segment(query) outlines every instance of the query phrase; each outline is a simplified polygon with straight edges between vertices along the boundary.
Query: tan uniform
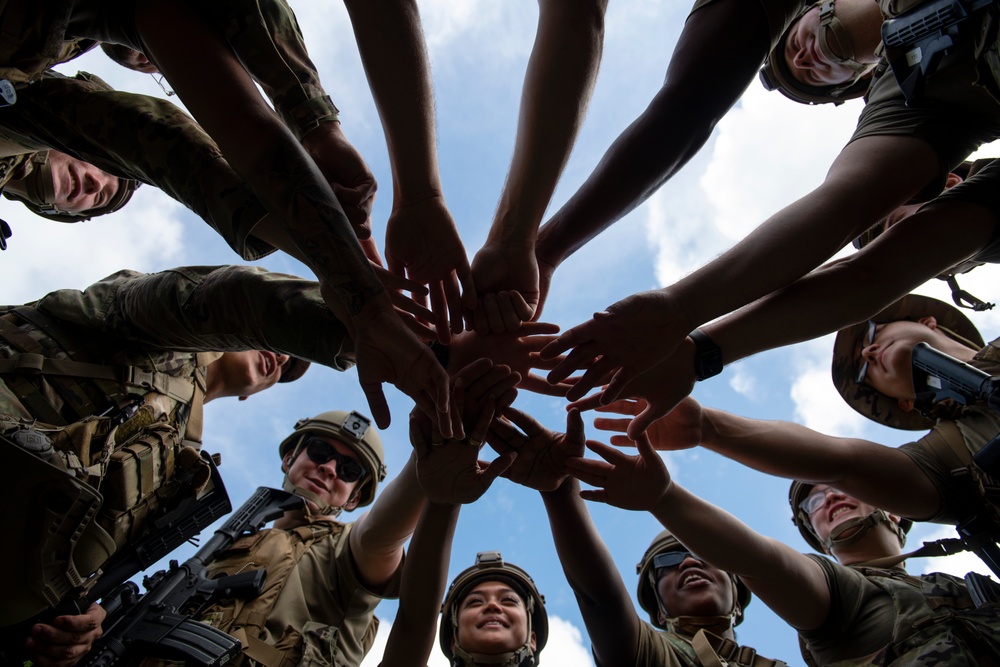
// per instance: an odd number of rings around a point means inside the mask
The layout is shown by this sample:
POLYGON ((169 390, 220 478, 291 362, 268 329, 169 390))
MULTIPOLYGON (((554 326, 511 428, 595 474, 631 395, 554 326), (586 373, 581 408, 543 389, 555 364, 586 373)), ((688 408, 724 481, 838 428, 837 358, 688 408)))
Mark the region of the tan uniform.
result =
POLYGON ((845 567, 816 554, 807 554, 823 567, 830 590, 831 609, 826 620, 819 629, 800 633, 804 657, 810 665, 869 665, 921 667, 982 664, 997 664, 1000 658, 1000 610, 995 603, 981 610, 974 609, 962 579, 939 573, 913 577, 900 567, 889 570, 845 567))
MULTIPOLYGON (((951 472, 963 468, 969 464, 958 458, 964 448, 969 456, 974 455, 1000 433, 1000 417, 987 406, 979 404, 970 408, 954 420, 941 420, 928 435, 915 442, 903 445, 900 450, 907 454, 933 483, 940 493, 943 502, 939 513, 933 517, 920 519, 939 523, 958 524, 980 510, 975 497, 969 493, 968 477, 961 475, 956 475, 951 472)), ((971 364, 992 375, 1000 375, 1000 349, 998 339, 991 342, 976 355, 971 364)))

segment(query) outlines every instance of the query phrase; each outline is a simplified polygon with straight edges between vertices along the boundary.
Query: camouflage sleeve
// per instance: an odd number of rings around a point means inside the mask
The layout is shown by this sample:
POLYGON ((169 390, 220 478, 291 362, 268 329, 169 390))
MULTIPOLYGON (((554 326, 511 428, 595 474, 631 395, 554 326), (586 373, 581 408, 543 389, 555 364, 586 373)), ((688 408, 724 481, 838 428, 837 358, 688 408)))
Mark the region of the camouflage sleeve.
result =
POLYGON ((269 272, 259 267, 223 266, 219 267, 183 267, 153 274, 118 273, 82 291, 63 290, 49 294, 39 302, 39 307, 56 316, 92 327, 96 321, 105 333, 153 347, 178 351, 234 351, 262 349, 288 354, 340 370, 353 367, 353 344, 342 323, 331 314, 319 293, 318 283, 289 275, 269 272))
POLYGON ((302 136, 323 121, 338 121, 338 110, 322 87, 315 65, 310 58, 295 14, 285 0, 218 0, 204 5, 212 20, 219 26, 250 75, 259 83, 286 125, 301 140, 302 136))
POLYGON ((0 138, 34 149, 53 148, 93 164, 110 173, 155 185, 193 211, 212 226, 243 259, 254 260, 273 252, 274 248, 252 236, 252 230, 266 214, 263 205, 223 157, 217 145, 192 118, 170 102, 152 97, 114 90, 97 77, 83 72, 72 78, 50 71, 32 86, 20 92, 18 104, 0 109, 0 138))

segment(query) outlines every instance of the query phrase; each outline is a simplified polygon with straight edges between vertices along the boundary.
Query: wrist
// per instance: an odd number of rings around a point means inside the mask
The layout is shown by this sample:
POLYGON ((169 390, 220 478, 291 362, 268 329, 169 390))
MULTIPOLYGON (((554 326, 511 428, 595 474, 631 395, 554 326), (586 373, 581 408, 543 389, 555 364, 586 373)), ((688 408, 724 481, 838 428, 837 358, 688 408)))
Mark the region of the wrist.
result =
POLYGON ((723 368, 723 357, 721 349, 710 336, 700 329, 694 329, 688 336, 694 346, 694 376, 699 381, 705 380, 720 374, 723 368))

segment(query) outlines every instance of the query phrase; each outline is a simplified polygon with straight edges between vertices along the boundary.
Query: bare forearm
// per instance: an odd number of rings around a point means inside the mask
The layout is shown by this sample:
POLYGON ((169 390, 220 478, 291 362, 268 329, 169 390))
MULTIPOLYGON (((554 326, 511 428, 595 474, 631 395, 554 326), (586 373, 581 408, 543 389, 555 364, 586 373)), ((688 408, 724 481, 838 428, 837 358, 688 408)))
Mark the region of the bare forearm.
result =
POLYGON ((693 553, 718 568, 738 576, 775 612, 795 628, 815 628, 825 619, 829 606, 829 592, 824 575, 817 564, 778 541, 758 534, 732 515, 678 486, 672 482, 651 513, 693 553))
POLYGON ((591 175, 576 194, 542 228, 538 241, 538 255, 556 266, 591 239, 646 200, 689 161, 705 143, 717 123, 738 99, 748 84, 753 80, 766 53, 768 43, 766 22, 760 6, 735 0, 718 0, 693 13, 687 21, 672 55, 664 83, 647 108, 613 143, 591 175), (725 51, 716 47, 720 42, 729 45, 725 51), (732 53, 740 54, 738 62, 732 60, 732 53), (713 81, 709 88, 704 85, 708 77, 713 81))
POLYGON ((726 363, 769 349, 808 340, 865 320, 926 281, 980 251, 991 239, 996 227, 996 216, 977 205, 951 202, 931 205, 893 227, 870 245, 850 257, 827 264, 785 288, 703 329, 721 346, 726 363))
POLYGON ((920 519, 936 515, 941 501, 940 495, 929 479, 906 454, 896 449, 862 439, 832 437, 791 422, 753 420, 713 409, 705 409, 703 413, 703 446, 751 468, 780 477, 830 485, 872 505, 905 516, 920 519))
POLYGON ((876 136, 857 140, 843 150, 820 187, 772 216, 729 251, 670 287, 690 321, 703 323, 730 312, 793 282, 814 269, 872 224, 921 190, 939 169, 933 149, 920 140, 907 137, 876 136), (881 173, 898 172, 901 164, 910 164, 914 170, 882 179, 881 173))
POLYGON ((347 5, 367 76, 382 122, 390 155, 395 200, 418 201, 441 194, 435 143, 434 104, 429 65, 417 4, 411 0, 348 0, 347 5))
POLYGON ((579 494, 579 482, 572 478, 568 478, 556 491, 540 493, 547 511, 555 546, 566 577, 577 599, 592 642, 595 655, 603 665, 625 665, 634 663, 634 656, 625 655, 625 648, 634 647, 639 627, 639 621, 624 583, 579 494))
POLYGON ((605 0, 541 0, 539 24, 523 87, 514 155, 489 240, 495 242, 533 242, 539 224, 560 176, 582 122, 595 84, 603 46, 605 0))
POLYGON ((368 582, 386 581, 395 571, 402 559, 404 544, 412 534, 426 502, 417 480, 415 460, 412 454, 402 470, 383 490, 369 511, 357 521, 350 535, 350 544, 361 573, 368 582))
POLYGON ((386 645, 382 663, 383 667, 424 667, 432 649, 436 635, 437 621, 446 585, 453 539, 461 505, 448 505, 428 503, 422 514, 409 547, 403 571, 398 612, 386 645))

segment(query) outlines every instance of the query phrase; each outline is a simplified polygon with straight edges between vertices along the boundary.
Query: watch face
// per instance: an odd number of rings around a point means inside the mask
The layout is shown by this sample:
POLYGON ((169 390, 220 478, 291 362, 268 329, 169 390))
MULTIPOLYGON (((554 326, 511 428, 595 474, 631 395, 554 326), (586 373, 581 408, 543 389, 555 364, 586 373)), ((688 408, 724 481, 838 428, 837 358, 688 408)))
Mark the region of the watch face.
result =
POLYGON ((695 367, 696 378, 700 381, 720 374, 723 368, 721 348, 717 345, 703 332, 697 329, 690 334, 696 348, 695 367))

